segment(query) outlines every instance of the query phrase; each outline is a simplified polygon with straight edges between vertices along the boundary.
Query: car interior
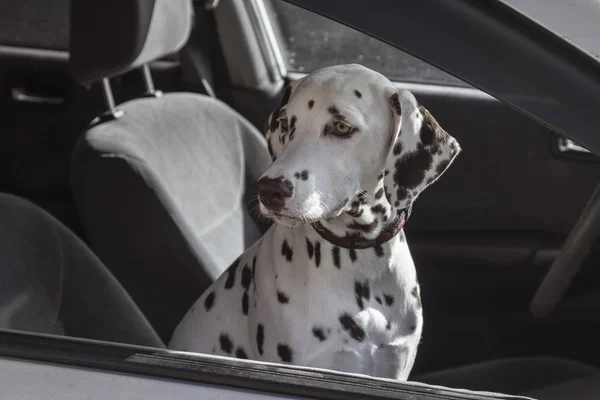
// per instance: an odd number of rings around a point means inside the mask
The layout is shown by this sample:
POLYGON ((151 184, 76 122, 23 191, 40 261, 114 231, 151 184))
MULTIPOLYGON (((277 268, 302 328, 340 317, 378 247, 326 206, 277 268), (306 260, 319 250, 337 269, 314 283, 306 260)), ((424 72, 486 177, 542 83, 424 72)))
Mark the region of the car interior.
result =
MULTIPOLYGON (((118 0, 0 2, 0 114, 4 123, 0 135, 0 303, 0 330, 15 330, 164 348, 178 322, 204 290, 271 225, 257 214, 254 183, 271 162, 262 129, 270 111, 279 103, 286 83, 326 63, 361 62, 361 53, 402 52, 341 24, 281 0, 257 1, 118 0), (317 46, 303 55, 293 48, 326 31, 342 44, 338 61, 318 59, 331 49, 317 46), (270 48, 262 48, 256 43, 275 34, 287 38, 280 45, 296 59, 308 58, 300 69, 288 59, 283 72, 270 48), (360 35, 364 42, 359 49, 346 46, 360 35), (265 15, 276 28, 256 22, 265 15)), ((528 396, 541 399, 591 399, 600 396, 600 272, 594 265, 600 261, 600 247, 593 246, 557 309, 544 319, 533 315, 527 306, 595 190, 600 166, 596 155, 567 146, 564 137, 479 90, 420 62, 435 80, 391 78, 410 89, 462 146, 464 152, 435 190, 422 194, 405 229, 418 273, 425 316, 424 332, 410 380, 434 385, 528 396)), ((383 74, 401 63, 381 67, 383 74)))

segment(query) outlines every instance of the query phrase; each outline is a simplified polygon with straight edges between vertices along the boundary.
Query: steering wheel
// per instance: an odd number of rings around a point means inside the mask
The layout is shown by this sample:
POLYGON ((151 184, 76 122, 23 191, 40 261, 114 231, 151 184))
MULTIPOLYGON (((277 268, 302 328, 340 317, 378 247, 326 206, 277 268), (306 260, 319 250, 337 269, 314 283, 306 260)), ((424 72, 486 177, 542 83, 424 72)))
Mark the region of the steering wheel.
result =
POLYGON ((537 290, 529 306, 530 312, 538 318, 546 317, 552 313, 564 296, 581 267, 582 263, 590 252, 591 247, 600 234, 600 183, 595 190, 549 270, 537 290))

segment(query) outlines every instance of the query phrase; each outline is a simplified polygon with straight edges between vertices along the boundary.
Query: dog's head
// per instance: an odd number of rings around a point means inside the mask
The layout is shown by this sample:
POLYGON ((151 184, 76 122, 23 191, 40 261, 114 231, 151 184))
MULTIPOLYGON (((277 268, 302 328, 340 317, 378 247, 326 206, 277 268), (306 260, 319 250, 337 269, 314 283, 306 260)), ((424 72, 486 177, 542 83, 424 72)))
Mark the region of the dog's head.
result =
POLYGON ((266 128, 266 135, 273 162, 257 183, 261 212, 287 226, 333 218, 350 209, 351 200, 361 192, 372 193, 383 184, 388 202, 397 210, 408 208, 422 190, 442 175, 461 150, 458 142, 444 131, 426 109, 419 104, 409 91, 398 91, 390 81, 380 74, 356 63, 321 69, 287 86, 281 104, 269 117, 266 128))

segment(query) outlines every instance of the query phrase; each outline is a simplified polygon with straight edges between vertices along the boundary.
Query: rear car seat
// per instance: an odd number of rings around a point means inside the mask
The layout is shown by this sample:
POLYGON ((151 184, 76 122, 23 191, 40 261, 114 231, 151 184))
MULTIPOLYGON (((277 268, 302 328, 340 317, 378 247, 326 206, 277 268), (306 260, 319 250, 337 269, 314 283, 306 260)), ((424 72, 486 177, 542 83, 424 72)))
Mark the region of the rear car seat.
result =
POLYGON ((124 289, 90 250, 69 230, 49 214, 30 202, 9 194, 0 194, 0 290, 0 329, 7 329, 116 342, 153 347, 164 347, 163 343, 124 289))
MULTIPOLYGON (((233 260, 260 237, 261 231, 250 213, 251 186, 270 163, 266 142, 258 130, 234 110, 217 99, 193 93, 168 93, 159 97, 147 96, 118 105, 121 116, 109 115, 93 124, 79 139, 72 158, 71 179, 74 198, 91 247, 128 291, 165 342, 190 306, 233 260)), ((85 2, 71 1, 71 46, 70 69, 75 80, 82 84, 91 84, 138 68, 151 61, 176 52, 185 44, 190 34, 193 14, 190 0, 91 0, 85 2)))

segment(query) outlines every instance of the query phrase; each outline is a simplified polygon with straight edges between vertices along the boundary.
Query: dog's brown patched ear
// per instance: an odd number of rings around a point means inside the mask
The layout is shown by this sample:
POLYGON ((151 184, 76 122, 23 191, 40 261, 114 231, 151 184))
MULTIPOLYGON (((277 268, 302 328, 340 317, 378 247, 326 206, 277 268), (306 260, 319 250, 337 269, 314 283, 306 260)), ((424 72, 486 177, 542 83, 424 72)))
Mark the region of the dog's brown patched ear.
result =
POLYGON ((399 210, 409 207, 420 193, 443 174, 461 151, 460 144, 442 128, 425 107, 418 104, 413 94, 405 90, 392 93, 389 100, 394 117, 393 138, 389 152, 387 156, 383 180, 386 197, 392 206, 399 210))

